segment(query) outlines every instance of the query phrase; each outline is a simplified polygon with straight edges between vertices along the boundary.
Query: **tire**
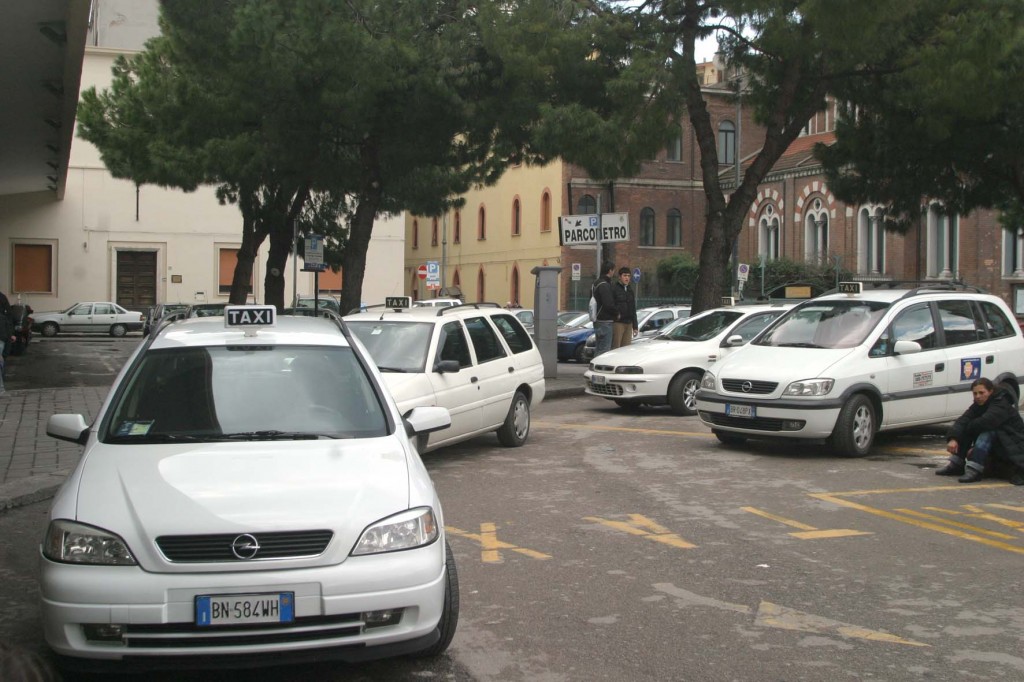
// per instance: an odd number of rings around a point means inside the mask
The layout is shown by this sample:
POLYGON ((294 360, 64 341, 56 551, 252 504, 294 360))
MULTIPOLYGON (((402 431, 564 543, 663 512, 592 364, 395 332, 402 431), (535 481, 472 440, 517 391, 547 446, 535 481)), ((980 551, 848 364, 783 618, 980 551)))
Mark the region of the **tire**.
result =
POLYGON ((700 387, 701 375, 693 371, 685 371, 674 377, 670 384, 667 395, 668 402, 674 414, 681 416, 692 416, 697 414, 695 393, 700 387))
POLYGON ((875 411, 871 402, 866 396, 857 394, 851 397, 843 407, 838 418, 833 432, 828 441, 831 448, 839 455, 845 457, 864 457, 869 453, 877 430, 875 411))
POLYGON ((525 443, 528 437, 530 428, 530 402, 523 393, 517 390, 514 396, 504 423, 497 431, 499 442, 506 447, 520 447, 525 443))
POLYGON ((573 355, 573 359, 578 363, 585 363, 586 361, 583 355, 585 346, 585 342, 578 344, 574 351, 573 355))
POLYGON ((435 657, 443 653, 449 646, 454 636, 458 624, 460 599, 458 575, 453 553, 450 547, 446 541, 445 548, 446 574, 446 584, 443 611, 436 629, 441 638, 433 645, 410 656, 416 658, 435 657))
POLYGON ((57 335, 59 328, 57 324, 53 322, 45 322, 41 327, 41 332, 44 337, 53 337, 57 335))
POLYGON ((725 445, 742 445, 747 441, 747 437, 744 436, 718 430, 713 430, 713 433, 720 442, 725 445))
POLYGON ((122 324, 115 324, 110 327, 109 334, 113 337, 119 338, 125 336, 127 332, 127 328, 122 324))

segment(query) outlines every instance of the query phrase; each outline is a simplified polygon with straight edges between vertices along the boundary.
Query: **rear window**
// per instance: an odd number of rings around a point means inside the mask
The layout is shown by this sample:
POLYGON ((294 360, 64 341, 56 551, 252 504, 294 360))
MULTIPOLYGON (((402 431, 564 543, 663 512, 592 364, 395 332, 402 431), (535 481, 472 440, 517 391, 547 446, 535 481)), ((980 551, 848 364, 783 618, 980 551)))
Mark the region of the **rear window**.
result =
POLYGON ((504 338, 511 351, 516 354, 530 350, 533 346, 530 336, 512 315, 495 315, 491 319, 504 338))
POLYGON ((984 324, 990 337, 995 338, 1002 338, 1015 336, 1017 327, 1013 325, 1001 309, 995 304, 989 301, 981 301, 980 305, 984 318, 984 324))

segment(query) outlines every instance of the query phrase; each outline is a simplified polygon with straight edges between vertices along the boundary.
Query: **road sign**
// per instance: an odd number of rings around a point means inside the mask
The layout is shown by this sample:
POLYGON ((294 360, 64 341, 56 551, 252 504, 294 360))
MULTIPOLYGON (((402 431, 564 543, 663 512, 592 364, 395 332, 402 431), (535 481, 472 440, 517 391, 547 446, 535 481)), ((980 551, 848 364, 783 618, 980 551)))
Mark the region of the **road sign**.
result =
POLYGON ((571 281, 579 281, 581 278, 581 270, 582 268, 581 263, 573 263, 571 267, 571 281))
POLYGON ((421 264, 417 269, 417 275, 419 279, 424 280, 427 278, 428 270, 426 264, 421 264))
POLYGON ((743 282, 748 281, 749 269, 749 265, 745 263, 740 263, 737 268, 737 277, 738 281, 743 282))
POLYGON ((603 213, 599 214, 560 216, 559 221, 559 232, 560 246, 570 246, 614 242, 629 241, 628 213, 603 213))
POLYGON ((435 289, 440 288, 440 271, 439 262, 435 261, 427 261, 427 268, 426 285, 428 289, 435 289))
POLYGON ((303 271, 310 271, 321 272, 326 270, 326 265, 323 261, 323 251, 324 243, 323 236, 313 234, 305 237, 304 244, 305 248, 304 255, 303 271))
POLYGON ((641 268, 635 266, 632 273, 632 278, 633 282, 639 282, 641 278, 641 268))

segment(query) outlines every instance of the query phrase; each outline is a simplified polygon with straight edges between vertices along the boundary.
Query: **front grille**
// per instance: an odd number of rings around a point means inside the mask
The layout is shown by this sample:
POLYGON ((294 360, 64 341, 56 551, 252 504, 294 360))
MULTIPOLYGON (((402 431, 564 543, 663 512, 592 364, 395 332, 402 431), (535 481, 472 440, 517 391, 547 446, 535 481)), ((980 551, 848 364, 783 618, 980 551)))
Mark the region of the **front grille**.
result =
POLYGON ((156 544, 169 562, 194 563, 251 561, 313 557, 323 553, 333 537, 333 532, 329 530, 251 533, 261 547, 251 559, 239 559, 232 550, 232 544, 240 534, 225 534, 170 536, 157 537, 156 544))
POLYGON ((761 395, 773 393, 779 384, 776 382, 736 379, 726 379, 722 378, 722 384, 724 389, 729 392, 756 395, 761 395), (745 391, 743 387, 747 382, 751 385, 750 389, 745 391))
POLYGON ((363 624, 359 613, 328 616, 297 617, 293 622, 277 624, 254 624, 223 626, 214 628, 197 626, 191 623, 143 624, 127 625, 124 640, 125 645, 130 648, 186 648, 257 645, 351 637, 361 633, 363 624))
POLYGON ((783 419, 762 417, 752 418, 733 417, 720 413, 701 412, 702 416, 708 421, 710 421, 715 425, 726 426, 745 429, 765 431, 782 431, 783 423, 783 419))
POLYGON ((598 385, 588 381, 588 388, 594 393, 606 396, 619 396, 623 395, 623 390, 621 385, 611 384, 598 385))

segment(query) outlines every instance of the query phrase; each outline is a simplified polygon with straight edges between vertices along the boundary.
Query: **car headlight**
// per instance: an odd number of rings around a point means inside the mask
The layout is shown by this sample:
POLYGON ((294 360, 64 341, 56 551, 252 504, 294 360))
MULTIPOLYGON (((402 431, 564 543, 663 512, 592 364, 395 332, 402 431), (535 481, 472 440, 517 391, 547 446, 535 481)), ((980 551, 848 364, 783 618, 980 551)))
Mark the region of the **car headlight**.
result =
POLYGON ((125 543, 119 536, 101 529, 68 520, 55 520, 50 523, 43 545, 43 554, 47 559, 57 562, 98 565, 138 565, 125 543))
POLYGON ((619 366, 621 367, 616 367, 615 372, 617 374, 643 374, 644 372, 643 368, 638 366, 619 366))
POLYGON ((700 388, 713 391, 716 389, 716 384, 715 377, 713 373, 709 371, 705 371, 702 377, 701 381, 700 388))
POLYGON ((431 508, 417 508, 376 522, 364 530, 351 553, 354 556, 373 554, 411 549, 433 543, 439 536, 439 529, 431 508))
POLYGON ((560 335, 558 337, 557 335, 557 340, 561 342, 567 342, 570 340, 569 337, 560 335))
POLYGON ((834 384, 834 379, 808 379, 790 383, 782 395, 787 396, 822 396, 828 394, 831 390, 834 384))

